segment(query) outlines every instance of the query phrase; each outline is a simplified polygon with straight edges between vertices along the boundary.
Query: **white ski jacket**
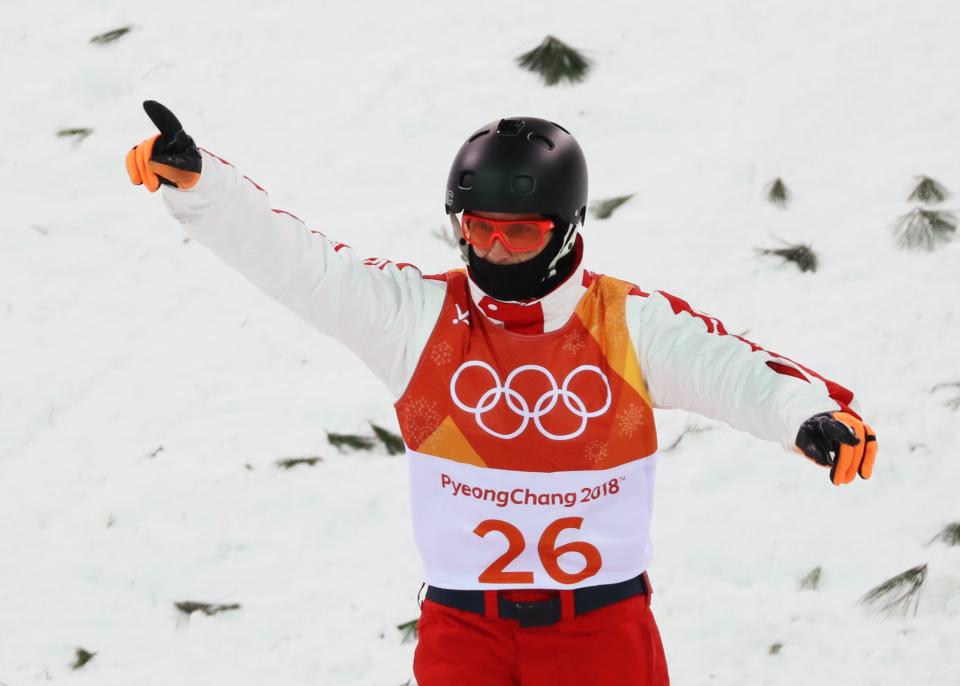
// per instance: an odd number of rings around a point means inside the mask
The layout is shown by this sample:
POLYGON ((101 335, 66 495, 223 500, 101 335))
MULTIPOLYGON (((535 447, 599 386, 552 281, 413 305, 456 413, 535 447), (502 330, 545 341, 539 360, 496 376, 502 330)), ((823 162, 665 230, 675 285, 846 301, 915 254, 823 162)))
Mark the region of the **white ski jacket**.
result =
MULTIPOLYGON (((438 317, 445 297, 446 282, 424 275, 413 265, 357 257, 347 245, 335 242, 283 210, 271 209, 266 191, 225 161, 203 150, 203 170, 199 184, 186 192, 164 185, 163 196, 168 209, 191 237, 203 244, 274 299, 292 309, 315 328, 341 342, 360 357, 397 399, 402 395, 415 370, 438 317)), ((654 408, 680 408, 722 421, 759 438, 776 441, 791 452, 801 423, 815 413, 840 410, 854 413, 852 392, 794 362, 727 332, 718 319, 696 311, 680 298, 658 291, 647 293, 637 287, 627 300, 627 325, 654 408)), ((585 290, 582 264, 566 281, 545 297, 531 303, 506 303, 492 299, 471 282, 470 291, 475 305, 492 321, 517 332, 543 333, 557 330, 569 319, 585 290)))

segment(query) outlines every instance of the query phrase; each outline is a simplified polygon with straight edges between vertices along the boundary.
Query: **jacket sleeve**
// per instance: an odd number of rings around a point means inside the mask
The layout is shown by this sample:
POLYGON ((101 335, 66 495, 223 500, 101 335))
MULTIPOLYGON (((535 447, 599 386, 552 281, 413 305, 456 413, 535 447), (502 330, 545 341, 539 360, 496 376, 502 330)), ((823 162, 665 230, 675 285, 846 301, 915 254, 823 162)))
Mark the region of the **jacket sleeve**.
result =
POLYGON ((658 290, 650 295, 630 296, 627 307, 628 322, 641 366, 654 407, 688 410, 726 423, 760 438, 779 442, 785 450, 793 451, 801 423, 815 413, 842 410, 860 416, 852 407, 853 392, 789 359, 738 336, 729 334, 720 320, 694 310, 685 300, 658 290))
POLYGON ((401 395, 414 370, 441 309, 445 293, 445 282, 424 278, 417 268, 380 259, 359 259, 348 246, 330 240, 284 210, 271 209, 266 191, 225 161, 203 150, 203 170, 199 184, 186 192, 164 185, 163 190, 165 205, 189 235, 215 253, 271 297, 289 308, 318 330, 343 343, 356 353, 397 398, 401 395))

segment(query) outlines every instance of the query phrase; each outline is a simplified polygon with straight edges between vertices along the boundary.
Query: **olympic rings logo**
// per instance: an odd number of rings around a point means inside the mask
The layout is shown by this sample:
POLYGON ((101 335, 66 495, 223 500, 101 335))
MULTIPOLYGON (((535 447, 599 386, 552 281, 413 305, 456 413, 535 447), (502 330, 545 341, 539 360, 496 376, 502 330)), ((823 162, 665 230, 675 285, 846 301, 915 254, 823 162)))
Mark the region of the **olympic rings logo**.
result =
POLYGON ((559 386, 551 372, 540 365, 526 364, 513 370, 502 384, 495 369, 483 361, 473 360, 463 363, 452 376, 450 384, 451 399, 458 408, 473 415, 478 426, 489 434, 502 439, 513 439, 525 431, 531 421, 544 437, 558 441, 569 440, 581 435, 585 431, 589 419, 603 414, 611 407, 612 393, 608 379, 600 369, 593 365, 581 365, 572 370, 559 386), (462 372, 475 366, 489 373, 494 386, 481 395, 475 406, 468 405, 461 400, 457 392, 457 384, 462 372), (606 400, 598 410, 588 410, 584 401, 568 388, 576 376, 583 373, 597 374, 606 389, 606 400), (569 412, 580 419, 580 426, 568 434, 553 434, 542 425, 541 419, 555 408, 561 399, 569 412), (519 375, 528 372, 542 374, 551 387, 534 402, 532 410, 526 398, 510 386, 519 375), (507 407, 522 419, 518 428, 507 434, 497 432, 486 425, 482 417, 497 406, 501 399, 505 400, 507 407))

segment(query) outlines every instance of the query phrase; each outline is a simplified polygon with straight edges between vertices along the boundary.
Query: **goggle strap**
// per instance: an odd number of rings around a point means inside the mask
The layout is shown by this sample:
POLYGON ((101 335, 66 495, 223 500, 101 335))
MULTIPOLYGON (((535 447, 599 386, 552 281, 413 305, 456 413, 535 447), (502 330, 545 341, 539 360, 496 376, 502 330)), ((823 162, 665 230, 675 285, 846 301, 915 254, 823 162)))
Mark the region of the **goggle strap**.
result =
POLYGON ((560 248, 557 253, 548 265, 547 278, 551 278, 556 275, 556 267, 559 261, 572 250, 575 244, 577 229, 577 224, 568 224, 566 232, 560 248))
POLYGON ((454 240, 459 249, 462 261, 467 265, 469 262, 469 242, 463 237, 462 226, 459 218, 456 213, 450 213, 449 216, 454 240))

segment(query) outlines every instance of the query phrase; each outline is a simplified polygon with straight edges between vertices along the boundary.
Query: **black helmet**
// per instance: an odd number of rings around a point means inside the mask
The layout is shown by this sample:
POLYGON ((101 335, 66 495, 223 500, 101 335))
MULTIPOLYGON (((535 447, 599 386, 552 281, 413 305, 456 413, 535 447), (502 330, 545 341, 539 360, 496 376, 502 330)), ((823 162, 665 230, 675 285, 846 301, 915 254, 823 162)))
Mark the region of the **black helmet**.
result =
POLYGON ((471 210, 552 215, 575 227, 584 221, 587 198, 587 170, 583 152, 574 137, 564 128, 547 120, 529 117, 502 119, 480 128, 462 145, 453 162, 448 178, 444 210, 450 215, 466 209, 471 210))

